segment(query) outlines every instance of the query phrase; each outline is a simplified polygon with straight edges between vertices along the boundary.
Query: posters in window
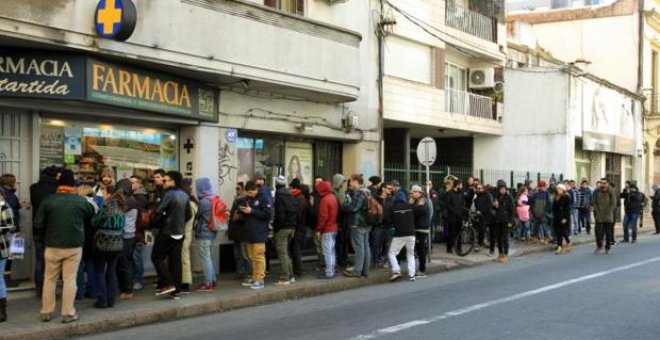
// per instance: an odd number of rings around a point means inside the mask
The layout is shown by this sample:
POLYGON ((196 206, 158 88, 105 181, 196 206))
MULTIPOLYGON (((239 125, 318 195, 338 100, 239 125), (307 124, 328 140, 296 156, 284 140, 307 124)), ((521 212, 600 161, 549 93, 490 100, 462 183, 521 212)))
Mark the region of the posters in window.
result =
POLYGON ((40 147, 39 155, 40 161, 40 170, 51 165, 62 165, 64 162, 64 128, 60 126, 43 125, 41 126, 40 147))
POLYGON ((83 132, 82 128, 72 127, 67 127, 65 130, 64 143, 64 147, 65 145, 64 151, 65 155, 69 155, 74 156, 82 154, 82 138, 83 132))
POLYGON ((291 183, 293 179, 298 178, 301 183, 311 185, 313 178, 313 148, 311 143, 302 143, 286 142, 285 157, 286 161, 285 174, 287 179, 287 183, 291 183))

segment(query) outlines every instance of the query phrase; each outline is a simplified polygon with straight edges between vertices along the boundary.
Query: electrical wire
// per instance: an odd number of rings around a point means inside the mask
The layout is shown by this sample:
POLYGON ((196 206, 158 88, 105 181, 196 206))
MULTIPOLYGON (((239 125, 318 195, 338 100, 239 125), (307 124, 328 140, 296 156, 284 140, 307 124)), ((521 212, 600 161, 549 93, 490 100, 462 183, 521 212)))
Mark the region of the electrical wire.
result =
MULTIPOLYGON (((461 51, 474 57, 476 57, 472 51, 468 51, 460 47, 453 44, 446 39, 431 31, 432 30, 444 35, 455 39, 461 41, 467 45, 476 49, 480 51, 484 51, 481 47, 477 46, 466 41, 462 41, 460 38, 443 31, 405 11, 394 5, 388 0, 384 0, 385 3, 405 18, 428 34, 441 41, 447 44, 449 44, 461 51)), ((490 61, 484 61, 498 67, 502 67, 503 65, 490 61)))

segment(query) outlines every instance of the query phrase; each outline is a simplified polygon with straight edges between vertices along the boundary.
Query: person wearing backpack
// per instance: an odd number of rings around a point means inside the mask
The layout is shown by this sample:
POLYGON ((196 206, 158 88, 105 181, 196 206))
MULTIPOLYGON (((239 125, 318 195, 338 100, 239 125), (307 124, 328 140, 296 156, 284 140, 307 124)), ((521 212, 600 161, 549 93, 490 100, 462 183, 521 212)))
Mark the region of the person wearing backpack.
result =
POLYGON ((118 263, 123 251, 124 241, 122 236, 124 231, 126 218, 125 213, 128 209, 123 191, 120 187, 112 185, 108 185, 103 192, 103 205, 92 220, 92 224, 97 230, 94 235, 94 264, 96 275, 97 300, 93 307, 102 309, 114 307, 118 288, 118 278, 117 271, 118 263))
MULTIPOLYGON (((195 227, 195 237, 197 245, 197 252, 203 263, 205 281, 197 289, 197 291, 204 292, 212 292, 216 288, 217 282, 215 267, 211 254, 213 243, 217 237, 218 229, 210 224, 214 212, 218 215, 218 211, 213 211, 214 201, 221 199, 213 193, 210 178, 202 177, 195 181, 197 195, 199 202, 199 208, 197 221, 195 227)), ((224 213, 227 213, 225 208, 224 213)))
POLYGON ((530 203, 532 215, 533 226, 536 238, 540 240, 541 243, 548 244, 551 235, 548 229, 549 228, 548 215, 549 210, 551 213, 551 199, 549 194, 547 191, 547 183, 543 180, 539 180, 537 191, 531 196, 530 203))
POLYGON ((281 262, 282 274, 275 285, 279 286, 288 285, 296 282, 293 273, 293 268, 291 258, 289 255, 289 245, 293 238, 298 222, 299 210, 299 206, 297 201, 286 186, 286 179, 283 175, 276 178, 275 211, 275 215, 273 223, 274 237, 278 258, 281 262))
POLYGON ((355 174, 350 176, 348 190, 343 204, 342 209, 346 214, 346 223, 350 230, 351 237, 351 241, 355 254, 354 266, 352 270, 347 269, 343 272, 344 276, 358 278, 362 276, 368 276, 371 262, 371 255, 369 247, 369 235, 372 227, 366 223, 365 218, 367 207, 367 201, 370 196, 370 192, 368 188, 364 186, 364 180, 362 174, 355 174))
POLYGON ((65 169, 61 172, 56 193, 45 198, 40 205, 33 223, 36 234, 41 236, 45 244, 45 274, 40 319, 45 322, 50 321, 56 304, 56 291, 57 281, 62 273, 63 286, 62 297, 62 322, 67 323, 77 321, 79 317, 74 306, 74 302, 76 290, 76 279, 78 268, 82 255, 82 248, 84 241, 84 221, 93 215, 93 207, 82 197, 78 196, 76 188, 74 175, 71 170, 65 169))
MULTIPOLYGON (((414 246, 419 262, 418 271, 415 275, 415 278, 426 278, 426 273, 425 275, 428 253, 428 242, 429 238, 431 209, 428 200, 424 195, 424 192, 421 186, 417 185, 413 185, 411 188, 411 195, 410 204, 414 213, 415 229, 415 246, 414 246)), ((406 260, 414 262, 414 258, 409 258, 406 260)))
POLYGON ((638 222, 645 204, 645 196, 639 190, 635 183, 631 183, 626 193, 621 195, 624 199, 624 204, 625 214, 623 224, 624 239, 621 241, 625 243, 632 241, 632 243, 636 243, 637 235, 637 228, 638 222))

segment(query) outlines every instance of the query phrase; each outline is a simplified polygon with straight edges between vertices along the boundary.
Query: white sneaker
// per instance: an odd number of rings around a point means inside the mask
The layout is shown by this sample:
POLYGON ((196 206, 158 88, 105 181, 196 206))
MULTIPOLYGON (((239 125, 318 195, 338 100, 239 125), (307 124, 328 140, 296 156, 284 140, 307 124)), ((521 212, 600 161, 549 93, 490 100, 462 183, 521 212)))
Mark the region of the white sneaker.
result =
POLYGON ((250 287, 251 289, 256 290, 262 289, 265 288, 264 282, 260 281, 258 282, 254 282, 250 287))
POLYGON ((248 279, 246 280, 241 283, 243 285, 241 286, 247 287, 251 287, 254 283, 254 281, 252 279, 248 279))
POLYGON ((296 281, 295 277, 291 277, 289 281, 291 283, 289 284, 294 284, 296 281))
POLYGON ((415 281, 415 279, 416 281, 415 276, 410 276, 409 279, 409 281, 415 281))
POLYGON ((139 291, 140 290, 144 287, 143 286, 141 283, 137 282, 133 284, 133 290, 139 291))
POLYGON ((390 281, 393 282, 401 278, 402 277, 400 273, 393 273, 391 277, 390 276, 390 281))

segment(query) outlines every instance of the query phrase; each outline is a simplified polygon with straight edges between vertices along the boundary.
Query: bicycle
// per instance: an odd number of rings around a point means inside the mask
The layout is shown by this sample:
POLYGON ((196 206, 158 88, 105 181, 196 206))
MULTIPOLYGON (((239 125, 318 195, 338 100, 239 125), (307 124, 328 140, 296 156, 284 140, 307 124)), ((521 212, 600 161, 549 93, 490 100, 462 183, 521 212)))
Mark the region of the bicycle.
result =
POLYGON ((462 223, 460 230, 458 231, 456 239, 454 244, 454 248, 457 255, 463 257, 467 255, 472 252, 476 245, 477 237, 477 232, 474 225, 478 223, 478 217, 474 212, 470 212, 468 219, 462 223))

